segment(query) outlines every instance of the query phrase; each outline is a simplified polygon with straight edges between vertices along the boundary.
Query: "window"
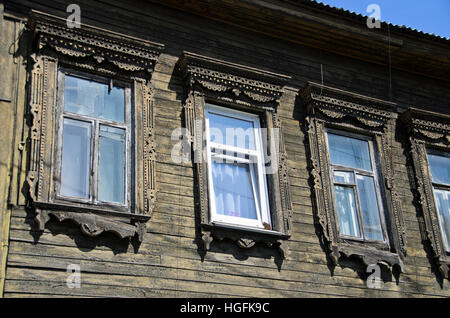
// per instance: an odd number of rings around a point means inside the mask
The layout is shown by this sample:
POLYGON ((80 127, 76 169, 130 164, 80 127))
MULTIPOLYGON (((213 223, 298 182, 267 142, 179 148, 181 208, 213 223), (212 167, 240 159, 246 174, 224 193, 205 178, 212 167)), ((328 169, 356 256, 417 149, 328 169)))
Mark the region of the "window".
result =
POLYGON ((209 250, 212 241, 227 239, 232 241, 242 248, 250 248, 258 243, 277 248, 283 258, 286 252, 285 241, 289 238, 292 225, 292 209, 290 195, 287 160, 278 108, 293 109, 297 92, 293 89, 285 86, 290 77, 219 60, 189 52, 183 52, 177 66, 186 84, 186 92, 184 104, 185 123, 187 132, 186 140, 190 143, 195 174, 196 196, 199 218, 199 230, 202 240, 199 247, 205 251, 209 250))
POLYGON ((64 19, 33 11, 29 21, 31 32, 34 36, 34 52, 30 56, 30 87, 29 92, 30 144, 26 151, 29 159, 26 178, 29 206, 35 211, 38 228, 42 231, 52 215, 59 221, 70 220, 79 225, 83 233, 89 236, 96 236, 106 231, 113 233, 121 238, 135 238, 142 242, 147 222, 151 216, 156 196, 155 166, 156 160, 154 133, 153 91, 150 84, 152 72, 163 45, 113 33, 83 24, 81 28, 68 29, 64 19))
POLYGON ((428 151, 428 159, 431 175, 435 202, 443 243, 446 251, 450 253, 450 156, 428 151))
POLYGON ((130 181, 132 162, 130 141, 132 128, 131 117, 131 89, 126 84, 98 77, 89 77, 83 74, 61 69, 59 73, 59 102, 58 109, 60 113, 59 126, 59 141, 56 162, 59 162, 56 186, 56 199, 96 205, 102 205, 128 211, 130 206, 130 181))
POLYGON ((423 240, 429 244, 433 263, 437 264, 438 272, 443 277, 449 278, 450 256, 450 210, 449 206, 450 176, 450 116, 413 108, 409 108, 400 116, 409 135, 410 148, 416 184, 415 195, 420 208, 418 219, 423 240))
POLYGON ((394 176, 392 144, 394 138, 397 113, 397 106, 393 103, 310 82, 302 89, 301 94, 307 114, 306 121, 308 167, 311 175, 312 201, 316 227, 332 265, 336 265, 345 258, 352 261, 358 260, 367 266, 378 263, 397 268, 404 273, 404 259, 406 252, 406 229, 403 217, 401 203, 394 176))
POLYGON ((207 158, 209 167, 210 197, 210 206, 212 221, 261 228, 270 228, 270 219, 268 201, 267 188, 264 171, 263 146, 259 129, 260 125, 258 116, 209 105, 205 108, 207 137, 207 158))
POLYGON ((376 168, 374 157, 373 140, 359 136, 351 136, 339 134, 338 132, 328 130, 327 135, 328 145, 331 167, 331 173, 340 235, 343 237, 368 241, 384 241, 384 236, 382 226, 382 204, 380 204, 380 199, 376 168))

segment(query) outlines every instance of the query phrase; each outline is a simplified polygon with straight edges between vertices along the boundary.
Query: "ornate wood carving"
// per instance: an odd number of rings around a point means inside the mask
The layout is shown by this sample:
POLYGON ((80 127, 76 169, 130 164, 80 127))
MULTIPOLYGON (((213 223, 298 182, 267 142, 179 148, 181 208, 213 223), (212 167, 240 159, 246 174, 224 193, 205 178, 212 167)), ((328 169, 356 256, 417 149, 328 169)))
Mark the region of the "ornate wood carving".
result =
POLYGON ((294 102, 296 93, 285 86, 290 77, 243 66, 203 56, 188 52, 184 52, 178 63, 178 69, 186 82, 186 96, 184 104, 185 122, 189 134, 188 138, 193 145, 193 155, 198 186, 201 236, 204 243, 204 247, 207 251, 214 237, 220 240, 226 238, 233 240, 242 248, 249 248, 262 241, 270 246, 276 246, 284 257, 286 249, 281 247, 283 240, 289 239, 292 219, 292 211, 288 175, 287 158, 281 130, 281 122, 277 113, 280 103, 294 102), (273 229, 257 232, 244 228, 229 228, 211 222, 209 212, 208 187, 208 167, 203 155, 203 150, 206 142, 203 136, 204 118, 204 105, 206 100, 247 111, 259 113, 266 128, 279 128, 279 141, 269 146, 270 152, 277 154, 278 162, 276 172, 267 176, 271 214, 273 229), (292 95, 295 97, 284 101, 280 100, 283 95, 292 95))
POLYGON ((249 249, 253 247, 258 243, 261 243, 266 246, 276 248, 282 259, 286 259, 288 248, 286 242, 287 237, 281 233, 275 232, 270 232, 266 233, 260 232, 253 232, 250 230, 239 229, 235 227, 216 225, 202 225, 202 238, 204 245, 204 250, 206 251, 210 250, 210 244, 215 239, 220 241, 227 239, 235 242, 237 246, 243 249, 249 249))
POLYGON ((184 76, 189 78, 188 86, 195 86, 196 91, 202 92, 203 91, 207 92, 210 97, 220 100, 229 101, 237 104, 266 109, 276 109, 278 100, 283 93, 283 87, 290 78, 286 76, 219 60, 203 56, 188 52, 184 52, 178 64, 179 69, 182 71, 184 76))
MULTIPOLYGON (((135 119, 135 122, 139 121, 142 132, 137 136, 142 141, 137 143, 137 146, 143 151, 138 151, 138 153, 142 153, 143 167, 143 182, 142 186, 144 199, 141 214, 150 215, 156 198, 156 189, 155 166, 156 154, 155 149, 156 145, 155 140, 155 127, 153 105, 153 89, 145 80, 139 79, 135 81, 134 87, 137 93, 140 97, 141 102, 138 104, 142 107, 140 113, 138 113, 135 119)), ((142 175, 137 177, 142 180, 142 175)))
POLYGON ((416 194, 418 201, 421 206, 423 220, 420 220, 423 225, 422 232, 422 237, 429 241, 433 253, 433 257, 440 272, 443 277, 449 278, 450 256, 445 250, 442 238, 435 201, 431 176, 427 158, 427 149, 431 149, 440 150, 444 152, 450 153, 450 116, 411 108, 402 114, 401 120, 408 127, 410 146, 410 153, 413 163, 416 185, 416 194))
POLYGON ((93 64, 105 64, 108 62, 118 68, 127 72, 134 72, 143 71, 151 73, 158 56, 163 47, 163 45, 127 36, 87 25, 82 25, 81 28, 67 28, 65 20, 39 12, 33 11, 28 26, 36 33, 36 42, 37 50, 41 52, 50 48, 55 51, 58 55, 85 61, 89 61, 93 64))
POLYGON ((327 249, 331 262, 337 265, 339 258, 343 255, 347 257, 356 256, 367 265, 381 263, 390 266, 397 266, 404 272, 403 260, 406 253, 406 229, 399 196, 394 177, 391 148, 394 136, 394 127, 396 115, 396 105, 392 103, 352 93, 310 82, 301 91, 302 100, 307 109, 307 117, 305 123, 305 130, 308 136, 309 168, 312 184, 314 198, 313 205, 316 223, 320 230, 322 240, 327 249), (352 131, 372 136, 377 149, 378 157, 384 184, 380 184, 387 199, 385 203, 389 212, 384 214, 392 220, 387 225, 389 240, 389 246, 370 246, 348 240, 343 241, 339 236, 337 230, 337 216, 334 210, 332 195, 332 189, 326 140, 326 127, 352 131))
POLYGON ((58 221, 70 220, 75 222, 80 225, 82 232, 87 235, 93 237, 97 236, 106 231, 112 232, 122 238, 131 237, 135 235, 137 231, 136 226, 114 220, 104 216, 100 216, 92 213, 85 213, 61 211, 54 211, 46 209, 47 210, 40 210, 41 217, 40 215, 39 221, 45 221, 39 224, 39 227, 42 231, 44 227, 44 222, 48 221, 50 214, 54 215, 58 221))
POLYGON ((70 29, 66 27, 65 20, 34 11, 27 26, 34 34, 36 43, 35 52, 31 55, 30 82, 30 109, 32 124, 30 135, 30 162, 27 180, 29 186, 30 204, 36 211, 36 221, 42 231, 51 214, 61 221, 69 218, 78 223, 85 234, 95 236, 105 231, 113 232, 122 238, 133 237, 136 233, 140 242, 145 232, 145 223, 151 216, 156 193, 155 174, 155 151, 153 101, 153 91, 150 85, 151 74, 160 51, 164 49, 162 45, 117 34, 85 25, 78 29, 70 29), (90 209, 69 205, 56 208, 51 189, 54 185, 52 154, 57 146, 55 135, 56 120, 52 117, 56 106, 57 74, 59 65, 102 75, 132 83, 134 94, 134 126, 135 161, 134 194, 134 214, 124 214, 119 217, 97 207, 90 209))

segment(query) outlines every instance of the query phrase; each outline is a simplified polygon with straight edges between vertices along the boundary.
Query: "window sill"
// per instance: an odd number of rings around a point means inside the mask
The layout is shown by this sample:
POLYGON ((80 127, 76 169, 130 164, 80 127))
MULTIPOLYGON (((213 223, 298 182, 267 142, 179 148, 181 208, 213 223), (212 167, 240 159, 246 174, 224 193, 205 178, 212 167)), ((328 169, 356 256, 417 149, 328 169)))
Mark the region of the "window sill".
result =
POLYGON ((363 248, 372 249, 383 251, 389 251, 390 247, 387 241, 374 241, 355 238, 350 237, 340 236, 337 242, 340 245, 346 246, 347 245, 351 246, 355 246, 363 248))
POLYGON ((109 208, 109 206, 82 206, 70 203, 70 202, 65 203, 59 202, 48 202, 36 201, 32 204, 38 208, 44 208, 50 210, 63 210, 68 212, 89 213, 93 213, 111 216, 130 218, 138 220, 148 220, 150 217, 147 215, 136 214, 128 212, 119 211, 109 208))
POLYGON ((282 238, 286 237, 287 236, 282 233, 277 231, 262 229, 264 228, 259 228, 240 225, 228 223, 224 222, 214 221, 210 224, 215 227, 227 229, 231 230, 242 231, 252 232, 260 234, 265 235, 282 238))

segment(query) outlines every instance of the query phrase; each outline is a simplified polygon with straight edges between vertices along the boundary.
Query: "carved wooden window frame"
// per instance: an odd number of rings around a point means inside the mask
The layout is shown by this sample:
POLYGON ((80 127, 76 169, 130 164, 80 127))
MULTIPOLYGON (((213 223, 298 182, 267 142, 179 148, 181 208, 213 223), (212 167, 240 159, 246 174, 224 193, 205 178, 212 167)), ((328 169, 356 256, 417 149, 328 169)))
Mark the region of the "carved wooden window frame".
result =
POLYGON ((29 187, 29 206, 35 210, 38 227, 42 231, 52 214, 60 221, 68 219, 79 224, 83 233, 90 236, 96 236, 106 231, 110 231, 122 238, 131 238, 137 235, 137 240, 142 241, 146 228, 146 223, 151 216, 156 193, 155 174, 155 158, 153 92, 150 82, 155 63, 164 45, 130 37, 82 24, 80 28, 69 29, 66 25, 66 20, 35 11, 33 11, 28 22, 28 28, 32 32, 34 41, 34 52, 30 55, 29 101, 30 105, 31 127, 29 142, 29 164, 27 176, 27 183, 29 187), (60 67, 129 83, 132 90, 132 95, 134 130, 134 175, 131 181, 134 185, 133 202, 133 211, 129 212, 116 211, 103 207, 84 207, 79 205, 56 202, 52 196, 54 160, 56 141, 57 76, 60 67))
MULTIPOLYGON (((333 178, 333 174, 337 171, 342 172, 350 172, 354 177, 353 185, 350 186, 354 189, 354 197, 356 205, 356 213, 361 237, 348 237, 349 240, 353 240, 363 242, 367 245, 372 245, 376 247, 389 248, 389 243, 387 239, 387 234, 385 221, 383 215, 384 211, 379 183, 379 174, 377 161, 378 155, 371 136, 351 133, 345 131, 326 128, 325 132, 328 157, 329 161, 330 149, 328 139, 330 133, 337 135, 366 141, 368 146, 370 162, 372 169, 371 171, 366 170, 366 171, 346 166, 342 166, 336 165, 330 162, 330 178, 331 188, 333 188, 335 185, 348 186, 348 184, 336 182, 333 178), (378 204, 378 214, 380 218, 383 241, 374 241, 366 238, 362 220, 362 214, 360 204, 360 198, 356 184, 356 175, 363 175, 373 178, 376 195, 376 200, 378 204)), ((337 201, 335 191, 332 189, 333 209, 337 210, 337 201)), ((339 222, 337 222, 337 231, 340 239, 345 239, 346 235, 340 234, 341 230, 339 226, 339 222)))
POLYGON ((400 199, 395 185, 392 157, 392 143, 394 139, 395 123, 397 115, 396 110, 396 104, 325 86, 313 82, 309 82, 301 91, 302 100, 307 112, 305 126, 307 137, 307 152, 309 157, 308 164, 312 181, 313 199, 313 207, 316 223, 319 228, 320 237, 324 244, 332 264, 337 265, 341 256, 349 257, 356 256, 367 266, 373 264, 383 264, 389 268, 396 267, 403 273, 405 269, 404 260, 406 253, 406 230, 402 212, 400 199), (378 165, 379 185, 383 200, 383 208, 385 216, 388 245, 343 239, 338 235, 337 224, 337 214, 334 207, 333 195, 327 144, 325 135, 327 128, 366 136, 372 139, 377 155, 376 161, 378 165))
POLYGON ((441 235, 441 231, 435 201, 431 174, 427 155, 429 151, 437 151, 443 153, 450 154, 450 116, 422 110, 414 108, 410 108, 401 115, 402 122, 406 125, 409 136, 410 153, 412 160, 416 184, 416 193, 417 199, 422 211, 422 215, 418 218, 423 239, 429 242, 432 252, 432 256, 438 268, 441 275, 449 279, 450 253, 445 251, 444 244, 441 235))
MULTIPOLYGON (((186 98, 184 104, 185 124, 192 149, 197 182, 198 198, 198 206, 200 222, 199 227, 205 251, 210 249, 210 243, 215 239, 221 240, 225 238, 233 240, 242 248, 250 248, 260 242, 276 247, 284 258, 287 251, 285 241, 291 236, 292 220, 292 211, 288 175, 287 159, 281 127, 281 122, 277 110, 281 103, 294 103, 296 91, 285 86, 290 77, 260 70, 203 56, 188 52, 184 52, 178 63, 178 69, 186 82, 186 98), (205 106, 207 102, 218 106, 225 107, 259 115, 262 127, 268 128, 268 136, 272 128, 279 128, 279 140, 278 147, 270 141, 269 150, 271 154, 276 153, 278 158, 278 165, 275 173, 266 175, 267 179, 272 226, 271 230, 226 225, 211 222, 209 207, 208 190, 208 168, 203 152, 206 148, 204 135, 205 119, 205 106), (195 150, 195 144, 202 146, 200 151, 195 150), (291 98, 280 98, 288 94, 291 98)), ((266 140, 271 140, 270 135, 266 140)))

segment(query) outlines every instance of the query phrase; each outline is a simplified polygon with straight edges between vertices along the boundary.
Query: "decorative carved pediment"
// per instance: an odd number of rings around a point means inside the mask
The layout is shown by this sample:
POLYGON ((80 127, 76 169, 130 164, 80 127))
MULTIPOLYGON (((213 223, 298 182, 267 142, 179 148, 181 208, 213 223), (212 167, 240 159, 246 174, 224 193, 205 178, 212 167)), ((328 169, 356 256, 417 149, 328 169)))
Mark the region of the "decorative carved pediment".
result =
POLYGON ((61 221, 69 218, 78 223, 85 234, 95 236, 107 231, 115 233, 121 238, 137 236, 141 242, 145 230, 145 224, 151 216, 156 195, 155 168, 155 146, 153 100, 153 91, 150 81, 154 66, 163 46, 152 42, 121 35, 94 27, 83 25, 79 28, 67 28, 64 19, 33 11, 27 26, 34 32, 36 46, 30 60, 30 110, 32 122, 30 133, 30 163, 27 178, 29 188, 30 206, 36 210, 36 221, 42 231, 51 214, 61 221), (134 115, 134 136, 135 172, 131 181, 134 186, 134 210, 117 216, 117 211, 107 206, 94 205, 90 206, 56 202, 53 190, 53 184, 55 160, 52 156, 56 143, 56 123, 58 119, 54 117, 57 107, 56 92, 58 88, 57 77, 59 65, 88 73, 93 73, 127 82, 133 87, 134 115))
POLYGON ((276 107, 276 102, 283 93, 283 88, 290 78, 289 76, 282 75, 219 60, 185 51, 178 64, 178 68, 182 72, 184 77, 190 81, 189 85, 193 85, 197 84, 204 89, 213 92, 222 94, 214 94, 219 99, 223 99, 227 97, 223 93, 230 92, 231 97, 228 98, 237 104, 258 105, 269 107, 276 107))
POLYGON ((186 83, 186 98, 184 104, 184 110, 186 127, 189 133, 188 139, 192 144, 203 145, 204 107, 206 100, 250 112, 258 113, 264 128, 276 128, 279 132, 279 142, 269 145, 271 153, 276 153, 277 161, 276 172, 267 176, 272 224, 275 229, 257 232, 245 228, 241 229, 225 228, 215 225, 210 221, 208 191, 207 164, 201 157, 201 151, 194 152, 196 176, 199 198, 200 227, 204 250, 208 250, 213 238, 221 240, 225 238, 230 239, 242 248, 250 248, 258 242, 262 242, 270 246, 276 246, 281 254, 285 254, 281 247, 282 241, 289 238, 292 225, 292 211, 288 176, 287 157, 285 149, 280 118, 277 112, 278 106, 282 103, 292 103, 286 108, 293 107, 297 92, 285 86, 290 77, 223 61, 188 52, 184 52, 178 63, 178 69, 186 83))
POLYGON ((370 128, 380 128, 387 124, 391 118, 395 115, 396 104, 389 102, 345 91, 311 82, 308 82, 304 89, 301 90, 300 94, 304 103, 307 107, 308 113, 318 115, 319 112, 323 117, 331 120, 335 119, 352 118, 356 120, 361 124, 370 128))
POLYGON ((406 252, 406 229, 401 207, 401 203, 394 177, 392 157, 392 143, 394 139, 394 127, 397 116, 396 109, 396 104, 389 102, 309 82, 301 91, 302 100, 307 112, 305 128, 308 138, 309 169, 312 182, 314 198, 313 203, 316 224, 319 228, 320 236, 326 247, 332 263, 337 264, 341 256, 349 257, 356 256, 366 265, 382 263, 389 267, 398 266, 402 272, 404 268, 403 259, 406 252), (366 134, 372 138, 378 153, 383 183, 379 184, 390 199, 386 202, 389 213, 387 217, 391 218, 388 228, 389 244, 362 244, 348 240, 341 240, 338 234, 337 225, 337 215, 333 205, 332 187, 329 169, 330 165, 327 152, 326 131, 327 127, 366 134))
POLYGON ((124 71, 129 72, 136 72, 141 71, 152 72, 157 59, 164 46, 160 44, 140 39, 135 38, 94 27, 82 24, 80 28, 68 28, 64 19, 33 10, 27 26, 36 34, 36 40, 37 50, 42 52, 49 48, 55 50, 57 54, 70 58, 87 59, 97 64, 101 64, 107 62, 124 71))
POLYGON ((440 143, 450 145, 450 115, 445 115, 417 109, 413 108, 409 108, 401 117, 402 121, 406 124, 412 137, 419 140, 430 143, 440 143))
POLYGON ((410 135, 410 154, 413 161, 414 171, 416 182, 416 192, 417 200, 421 206, 423 215, 420 220, 422 225, 421 230, 423 235, 429 242, 433 252, 433 257, 442 276, 448 278, 450 266, 450 255, 445 250, 438 218, 438 214, 434 200, 434 194, 432 181, 427 156, 427 149, 437 149, 445 152, 450 153, 450 116, 416 109, 410 107, 400 118, 407 128, 410 135))

